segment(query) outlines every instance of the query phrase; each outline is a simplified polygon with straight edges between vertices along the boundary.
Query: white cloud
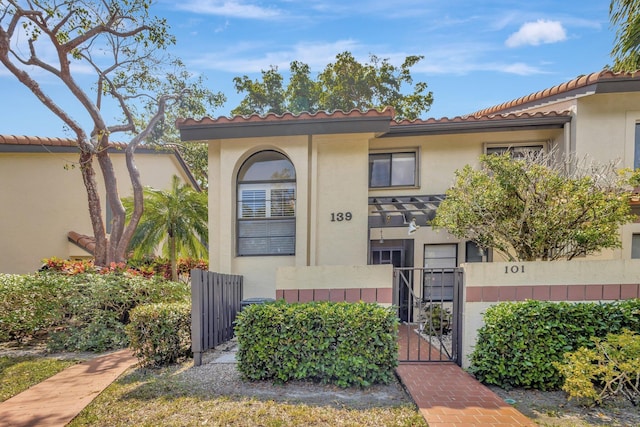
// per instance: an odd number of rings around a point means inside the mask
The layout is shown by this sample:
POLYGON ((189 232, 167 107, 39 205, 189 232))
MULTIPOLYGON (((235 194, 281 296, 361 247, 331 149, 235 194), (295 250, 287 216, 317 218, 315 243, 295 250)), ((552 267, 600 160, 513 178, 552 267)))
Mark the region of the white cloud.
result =
POLYGON ((526 64, 519 62, 517 63, 502 65, 496 71, 502 71, 509 74, 514 74, 524 76, 532 75, 537 74, 541 74, 545 73, 545 72, 536 67, 526 64))
POLYGON ((239 0, 190 0, 182 2, 177 2, 176 7, 177 9, 193 13, 230 17, 250 19, 258 19, 263 20, 277 18, 281 16, 283 12, 279 9, 275 8, 265 8, 253 4, 249 1, 239 0))
POLYGON ((554 43, 566 40, 567 36, 565 30, 559 21, 539 20, 538 21, 525 23, 517 32, 512 34, 505 42, 507 47, 516 47, 524 45, 534 45, 554 43))
MULTIPOLYGON (((256 73, 267 69, 271 66, 277 66, 280 71, 288 71, 290 63, 295 60, 308 64, 313 72, 321 71, 329 62, 335 61, 336 54, 349 50, 359 61, 368 60, 368 50, 353 40, 346 39, 333 42, 322 43, 304 42, 298 43, 286 49, 267 51, 266 49, 270 47, 268 43, 249 42, 235 44, 222 51, 199 56, 188 63, 200 69, 216 70, 234 73, 256 73), (358 53, 364 51, 364 55, 358 53)), ((367 45, 367 49, 372 47, 367 45)))

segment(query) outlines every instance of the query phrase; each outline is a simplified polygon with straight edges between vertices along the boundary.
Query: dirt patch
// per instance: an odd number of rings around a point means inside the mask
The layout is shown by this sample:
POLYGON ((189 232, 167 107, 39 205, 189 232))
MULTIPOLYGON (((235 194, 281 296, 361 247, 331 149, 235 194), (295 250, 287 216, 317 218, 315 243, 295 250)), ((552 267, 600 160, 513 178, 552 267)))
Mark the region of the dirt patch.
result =
POLYGON ((491 386, 489 388, 505 400, 512 403, 514 407, 541 426, 565 427, 604 426, 636 427, 640 426, 640 407, 634 407, 631 402, 623 398, 606 401, 600 406, 587 407, 582 405, 575 399, 569 400, 565 392, 561 391, 553 391, 545 392, 534 390, 515 389, 507 391, 500 388, 491 386))
POLYGON ((251 397, 258 399, 294 403, 298 402, 310 405, 354 408, 358 409, 365 408, 412 405, 413 401, 397 379, 386 385, 376 385, 363 389, 357 387, 343 388, 328 384, 321 384, 305 381, 290 381, 285 384, 277 384, 270 381, 244 381, 236 368, 234 343, 230 343, 203 355, 203 364, 196 367, 189 363, 175 375, 176 379, 189 385, 191 389, 198 393, 209 395, 223 395, 251 397))

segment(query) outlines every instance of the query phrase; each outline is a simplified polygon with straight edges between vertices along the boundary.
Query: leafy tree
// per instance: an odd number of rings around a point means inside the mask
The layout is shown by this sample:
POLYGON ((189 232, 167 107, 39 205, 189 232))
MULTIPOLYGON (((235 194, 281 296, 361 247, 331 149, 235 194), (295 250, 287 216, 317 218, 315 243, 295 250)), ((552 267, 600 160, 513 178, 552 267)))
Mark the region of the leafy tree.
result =
POLYGON ((615 171, 613 165, 587 167, 568 160, 554 164, 552 154, 529 155, 519 159, 513 159, 508 152, 501 155, 482 155, 481 160, 481 169, 477 170, 468 165, 456 172, 454 186, 447 191, 445 200, 440 204, 432 225, 444 228, 457 237, 474 241, 484 248, 492 248, 510 261, 556 260, 563 258, 570 260, 576 256, 592 254, 602 249, 620 247, 619 227, 632 220, 629 210, 626 178, 615 171))
POLYGON ((640 69, 640 1, 636 0, 612 0, 610 4, 610 19, 612 27, 617 27, 616 34, 616 39, 611 54, 614 60, 613 70, 618 71, 627 71, 632 72, 640 69))
MULTIPOLYGON (((172 280, 176 281, 178 277, 177 268, 177 257, 184 257, 205 258, 207 254, 208 233, 207 228, 208 214, 206 193, 196 191, 188 184, 181 184, 179 177, 173 175, 171 189, 166 191, 144 187, 144 196, 145 210, 143 215, 130 243, 130 248, 133 252, 133 256, 139 258, 153 253, 160 246, 169 259, 171 264, 172 280)), ((134 204, 132 198, 122 200, 130 213, 134 204)))
POLYGON ((292 112, 292 113, 342 110, 347 111, 354 109, 366 110, 391 106, 395 109, 397 119, 415 119, 428 110, 433 102, 432 92, 427 91, 427 83, 419 82, 414 84, 410 69, 421 60, 423 56, 408 56, 400 67, 390 64, 388 60, 371 55, 369 63, 359 63, 349 51, 336 55, 336 61, 330 64, 313 80, 310 75, 309 65, 296 61, 290 64, 290 78, 288 85, 284 88, 284 78, 273 65, 268 71, 262 71, 262 80, 252 80, 246 76, 233 78, 237 93, 247 93, 239 106, 232 110, 233 114, 241 115, 292 112), (401 93, 407 87, 412 87, 413 92, 407 95, 401 93))
POLYGON ((176 42, 165 21, 148 15, 152 0, 103 0, 98 2, 90 0, 2 0, 0 4, 0 62, 50 110, 56 115, 74 136, 79 150, 79 166, 87 193, 89 213, 96 242, 95 256, 97 266, 124 261, 128 245, 143 212, 143 190, 134 157, 135 149, 157 130, 166 112, 190 111, 197 115, 203 111, 205 105, 216 106, 223 98, 202 89, 202 80, 192 79, 180 61, 165 54, 166 48, 176 42), (116 175, 108 151, 112 134, 121 133, 131 138, 125 150, 127 166, 135 201, 130 221, 126 224, 124 208, 120 200, 116 175), (105 184, 108 204, 113 214, 112 231, 107 236, 94 161, 96 162, 105 184), (47 91, 41 83, 54 77, 67 92, 58 97, 47 91), (82 70, 90 70, 96 80, 89 91, 81 82, 82 70), (105 112, 111 107, 119 111, 123 116, 118 122, 109 124, 105 112), (64 107, 73 101, 83 112, 75 115, 64 107))

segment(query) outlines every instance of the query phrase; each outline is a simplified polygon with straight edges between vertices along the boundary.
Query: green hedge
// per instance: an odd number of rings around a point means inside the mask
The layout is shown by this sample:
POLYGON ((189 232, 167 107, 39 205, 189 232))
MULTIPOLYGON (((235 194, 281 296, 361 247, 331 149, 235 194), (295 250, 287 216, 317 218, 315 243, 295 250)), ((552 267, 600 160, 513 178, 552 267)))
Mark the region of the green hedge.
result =
POLYGON ((235 333, 238 340, 238 367, 244 378, 252 380, 272 380, 276 382, 285 382, 291 380, 307 380, 336 384, 342 388, 355 385, 364 387, 376 383, 388 383, 393 377, 394 369, 398 364, 397 318, 394 310, 369 303, 340 303, 322 302, 302 304, 290 304, 280 301, 275 303, 246 306, 236 320, 235 333))
POLYGON ((141 305, 131 311, 131 321, 125 328, 130 341, 130 346, 143 365, 162 366, 177 362, 184 358, 189 357, 191 353, 191 315, 189 303, 160 303, 156 304, 141 305))
POLYGON ((71 281, 66 278, 59 280, 55 277, 50 275, 39 275, 29 276, 0 274, 0 342, 13 340, 22 341, 28 337, 44 334, 50 329, 62 323, 65 314, 61 295, 67 295, 72 287, 71 281))
POLYGON ((102 351, 126 346, 128 341, 123 326, 128 323, 130 310, 141 304, 160 302, 188 301, 190 294, 188 285, 157 278, 148 279, 138 276, 131 277, 124 274, 98 274, 92 273, 72 275, 44 272, 30 275, 0 275, 0 341, 18 340, 23 341, 38 336, 47 338, 50 350, 102 351))
POLYGON ((470 357, 471 364, 469 371, 484 383, 496 385, 505 388, 520 387, 544 390, 557 389, 562 386, 563 379, 552 363, 562 360, 564 353, 577 350, 581 346, 594 346, 591 337, 604 337, 609 333, 620 333, 624 327, 640 333, 640 300, 636 299, 609 303, 576 303, 533 301, 500 303, 487 309, 484 318, 484 326, 479 329, 476 346, 470 357))

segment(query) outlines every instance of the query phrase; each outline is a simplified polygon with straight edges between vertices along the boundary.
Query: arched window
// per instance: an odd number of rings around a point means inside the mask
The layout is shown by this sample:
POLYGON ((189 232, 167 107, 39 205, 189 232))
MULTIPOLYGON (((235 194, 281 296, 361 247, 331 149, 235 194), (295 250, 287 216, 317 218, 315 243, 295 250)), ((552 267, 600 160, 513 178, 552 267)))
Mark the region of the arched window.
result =
POLYGON ((296 195, 295 170, 290 160, 281 153, 270 150, 265 150, 257 153, 248 158, 241 167, 238 174, 237 187, 237 252, 238 256, 257 255, 295 255, 295 207, 296 195))

